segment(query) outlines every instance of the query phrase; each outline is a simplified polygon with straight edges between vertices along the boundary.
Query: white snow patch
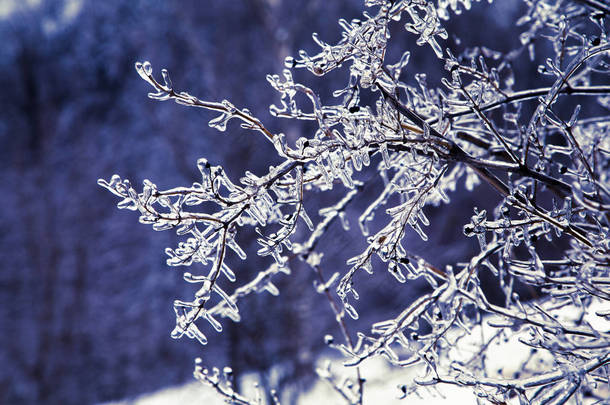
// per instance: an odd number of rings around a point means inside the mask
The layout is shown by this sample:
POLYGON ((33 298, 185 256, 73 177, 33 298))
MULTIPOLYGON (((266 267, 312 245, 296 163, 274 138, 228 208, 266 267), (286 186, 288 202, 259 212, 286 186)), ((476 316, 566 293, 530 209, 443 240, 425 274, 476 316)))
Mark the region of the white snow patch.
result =
MULTIPOLYGON (((416 394, 412 394, 406 399, 399 399, 401 395, 400 386, 415 375, 413 370, 392 368, 382 358, 376 358, 365 362, 361 367, 362 374, 366 381, 364 388, 364 404, 434 405, 475 404, 475 398, 471 390, 453 386, 444 386, 434 390, 427 390, 423 388, 416 394)), ((199 382, 193 382, 180 386, 164 389, 154 393, 141 395, 135 399, 109 403, 104 405, 164 405, 168 404, 191 405, 220 405, 225 404, 221 396, 217 395, 214 389, 199 382)), ((345 402, 333 388, 327 382, 319 380, 310 391, 301 394, 297 403, 301 405, 312 404, 345 404, 345 402)), ((340 362, 335 362, 332 368, 333 372, 340 376, 353 377, 354 368, 343 368, 340 362)), ((249 375, 245 377, 245 395, 253 396, 252 390, 247 388, 252 386, 256 380, 255 376, 249 375)))
MULTIPOLYGON (((390 366, 383 358, 376 357, 365 361, 360 365, 362 375, 366 380, 364 387, 364 404, 439 405, 476 404, 476 398, 471 389, 452 385, 437 385, 433 388, 421 387, 416 392, 401 400, 402 393, 399 387, 404 384, 411 383, 412 379, 423 372, 423 367, 398 368, 390 366)), ((110 403, 106 405, 163 405, 168 404, 191 405, 220 405, 226 403, 212 388, 197 381, 180 386, 166 389, 150 394, 146 394, 131 400, 110 403)), ((517 341, 519 337, 525 338, 527 334, 522 331, 506 339, 496 339, 488 348, 486 359, 487 372, 501 374, 506 378, 512 378, 515 372, 523 372, 520 367, 528 356, 531 348, 517 341)), ((301 394, 297 404, 345 404, 344 400, 326 381, 319 379, 312 389, 301 394)), ((460 349, 453 353, 456 359, 477 352, 480 344, 498 331, 483 321, 483 338, 480 327, 475 327, 469 336, 460 342, 460 349)), ((602 316, 596 315, 596 312, 604 313, 609 310, 608 304, 595 300, 590 307, 585 318, 596 330, 605 331, 610 330, 610 321, 602 316)), ((332 360, 331 371, 337 380, 349 377, 355 380, 355 372, 353 367, 344 367, 341 360, 332 360)), ((244 396, 253 397, 253 385, 257 380, 254 374, 244 376, 244 396)), ((575 307, 566 307, 562 312, 563 319, 576 318, 579 313, 575 307)), ((546 363, 552 360, 542 352, 537 359, 539 365, 548 369, 552 364, 546 363)), ((319 365, 326 361, 323 357, 319 365)))

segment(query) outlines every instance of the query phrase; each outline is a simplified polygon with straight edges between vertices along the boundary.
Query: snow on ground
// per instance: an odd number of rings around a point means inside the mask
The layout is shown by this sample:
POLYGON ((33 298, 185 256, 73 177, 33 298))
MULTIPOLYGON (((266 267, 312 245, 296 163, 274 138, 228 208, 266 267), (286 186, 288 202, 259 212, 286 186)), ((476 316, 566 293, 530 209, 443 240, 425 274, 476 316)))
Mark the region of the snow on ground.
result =
MULTIPOLYGON (((412 380, 417 374, 421 374, 422 368, 401 368, 391 367, 382 357, 365 360, 360 366, 362 375, 366 380, 364 387, 364 404, 434 405, 477 404, 471 389, 448 385, 436 386, 434 390, 429 390, 425 387, 421 387, 416 394, 410 394, 405 400, 400 400, 401 393, 398 387, 412 380)), ((195 381, 182 386, 174 387, 143 395, 134 399, 111 403, 106 405, 164 405, 168 404, 189 405, 220 405, 226 403, 211 387, 195 381)), ((501 369, 504 376, 510 379, 527 357, 530 349, 516 340, 523 332, 508 340, 498 339, 490 345, 486 365, 489 372, 497 372, 501 369)), ((345 402, 327 381, 320 379, 310 391, 301 394, 298 403, 302 405, 309 404, 344 404, 345 402)), ((598 311, 608 311, 608 304, 597 301, 589 309, 589 313, 585 318, 596 330, 605 331, 610 330, 610 321, 594 314, 598 311)), ((460 351, 455 353, 455 358, 475 352, 481 335, 481 330, 477 326, 467 339, 462 340, 460 351)), ((333 360, 330 371, 339 379, 343 376, 353 377, 353 368, 343 368, 341 360, 333 360)), ((255 377, 246 375, 244 395, 254 399, 253 388, 255 377)), ((483 334, 489 337, 497 331, 484 322, 483 334)), ((567 318, 576 316, 577 312, 566 307, 562 314, 567 318)), ((543 364, 549 360, 541 356, 538 360, 540 365, 544 364, 545 368, 553 366, 549 363, 543 364)), ((319 366, 326 361, 321 359, 319 366)))
MULTIPOLYGON (((404 384, 406 373, 412 379, 413 373, 407 370, 392 368, 382 359, 374 359, 364 363, 361 367, 363 376, 366 380, 364 391, 364 404, 370 404, 431 405, 462 404, 475 404, 475 397, 470 390, 457 387, 442 387, 441 391, 445 397, 440 397, 436 392, 421 390, 420 396, 410 395, 407 401, 398 399, 401 395, 398 385, 404 384)), ((221 405, 225 403, 221 397, 210 387, 198 382, 192 382, 184 385, 165 389, 157 392, 140 396, 131 400, 109 403, 105 405, 165 405, 169 404, 190 405, 221 405)), ((345 404, 345 402, 327 382, 320 380, 311 390, 302 394, 299 398, 298 404, 345 404)), ((333 363, 333 371, 338 373, 342 371, 340 363, 333 363)), ((255 378, 247 376, 245 386, 252 386, 255 378)), ((254 398, 253 393, 246 389, 244 394, 254 398)), ((349 375, 353 374, 352 368, 347 370, 349 375)))

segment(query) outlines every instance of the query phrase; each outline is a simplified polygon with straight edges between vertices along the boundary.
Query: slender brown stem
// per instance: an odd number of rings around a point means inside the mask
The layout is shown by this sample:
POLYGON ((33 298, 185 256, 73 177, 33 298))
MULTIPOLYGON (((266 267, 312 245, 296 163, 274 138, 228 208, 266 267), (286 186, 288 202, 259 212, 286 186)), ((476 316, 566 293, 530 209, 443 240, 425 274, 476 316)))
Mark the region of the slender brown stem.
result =
MULTIPOLYGON (((331 294, 328 287, 325 286, 323 291, 331 307, 341 331, 350 351, 353 351, 354 344, 345 322, 343 312, 331 294)), ((364 380, 361 375, 361 370, 357 365, 356 372, 358 388, 358 400, 357 404, 361 405, 363 401, 363 396, 364 380)), ((316 274, 321 285, 325 285, 326 281, 321 270, 319 265, 312 266, 316 274)))

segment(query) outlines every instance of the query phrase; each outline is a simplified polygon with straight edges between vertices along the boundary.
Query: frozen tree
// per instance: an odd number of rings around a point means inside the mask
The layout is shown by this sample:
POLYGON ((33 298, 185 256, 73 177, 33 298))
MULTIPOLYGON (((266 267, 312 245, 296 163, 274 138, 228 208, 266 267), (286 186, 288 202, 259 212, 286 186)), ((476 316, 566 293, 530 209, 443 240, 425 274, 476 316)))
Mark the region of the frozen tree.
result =
MULTIPOLYGON (((278 156, 260 157, 274 163, 264 173, 232 173, 202 157, 197 163, 201 177, 190 185, 162 190, 146 179, 140 192, 119 175, 98 183, 121 199, 117 207, 140 212, 140 222, 158 231, 173 230, 184 239, 176 247, 166 249, 168 266, 189 266, 183 280, 198 287, 192 297, 174 301, 176 324, 171 337, 195 339, 205 346, 210 329, 222 332, 224 322, 240 322, 243 298, 252 293, 281 294, 274 281, 281 274, 293 276, 298 263, 311 267, 316 289, 334 313, 342 338, 319 337, 340 352, 354 376, 343 381, 329 369, 317 370, 347 403, 362 404, 365 383, 358 366, 371 357, 382 356, 397 367, 415 367, 419 376, 400 387, 403 397, 444 384, 471 387, 482 403, 600 403, 609 397, 610 345, 610 189, 610 108, 608 18, 610 7, 603 1, 526 0, 516 25, 519 31, 510 50, 497 51, 484 46, 464 47, 446 29, 449 19, 469 19, 470 0, 365 0, 366 10, 360 19, 340 20, 342 38, 334 45, 313 34, 319 51, 286 58, 283 73, 266 77, 281 98, 269 111, 275 118, 313 122, 296 136, 279 133, 249 111, 226 101, 205 101, 178 89, 164 69, 156 76, 149 62, 135 63, 138 74, 154 89, 148 97, 216 112, 208 126, 223 132, 231 128, 231 119, 272 145, 278 156), (491 209, 472 208, 471 220, 463 225, 463 236, 477 243, 476 253, 442 266, 409 247, 413 234, 427 242, 430 210, 435 207, 449 215, 456 197, 491 203, 491 209), (429 287, 394 316, 385 316, 355 335, 351 321, 371 304, 359 291, 370 275, 381 272, 391 275, 384 283, 401 283, 406 290, 423 280, 429 287), (367 243, 353 248, 345 268, 326 268, 327 234, 335 222, 367 243), (488 351, 503 341, 517 341, 528 354, 512 374, 490 365, 488 351), (272 258, 254 279, 244 279, 239 266, 229 264, 228 256, 239 257, 247 267, 250 249, 241 242, 252 229, 258 236, 258 255, 272 258), (426 74, 409 70, 410 55, 430 48, 446 72, 438 86, 428 82, 426 74), (302 69, 316 76, 344 75, 343 84, 326 100, 310 84, 296 79, 302 69), (397 51, 390 40, 406 36, 420 46, 397 51), (489 274, 494 281, 497 297, 480 280, 489 274)), ((234 389, 231 368, 207 370, 198 358, 194 377, 212 386, 232 404, 257 404, 261 399, 244 397, 234 389)), ((271 391, 269 399, 278 403, 281 395, 271 391)))

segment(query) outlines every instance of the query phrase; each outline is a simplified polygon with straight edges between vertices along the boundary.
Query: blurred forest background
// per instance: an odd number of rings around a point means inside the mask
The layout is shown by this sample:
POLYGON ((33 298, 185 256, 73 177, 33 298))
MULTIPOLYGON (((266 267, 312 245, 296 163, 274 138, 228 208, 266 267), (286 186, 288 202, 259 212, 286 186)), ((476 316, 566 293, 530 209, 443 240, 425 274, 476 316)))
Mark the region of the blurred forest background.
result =
MULTIPOLYGON (((363 8, 362 0, 236 0, 232 1, 84 0, 0 0, 0 190, 3 206, 0 221, 0 403, 84 404, 120 399, 190 380, 195 356, 202 356, 207 365, 230 365, 239 373, 257 371, 272 385, 307 385, 313 377, 313 364, 323 347, 322 335, 337 332, 327 302, 315 294, 309 269, 296 263, 291 276, 278 278, 282 301, 265 293, 248 298, 241 306, 243 321, 237 326, 226 321, 223 335, 206 333, 212 340, 205 349, 192 340, 173 341, 169 335, 174 323, 172 300, 192 295, 192 288, 182 280, 182 272, 166 267, 163 248, 177 244, 177 237, 170 232, 158 233, 138 223, 136 214, 116 210, 114 197, 96 185, 96 179, 118 173, 138 184, 147 177, 163 188, 189 184, 199 179, 195 162, 201 155, 228 168, 229 175, 237 179, 246 169, 258 173, 274 162, 275 151, 254 133, 241 130, 233 122, 224 134, 208 128, 209 113, 147 99, 148 85, 135 74, 134 61, 150 60, 157 73, 167 67, 177 88, 209 101, 228 99, 237 106, 249 108, 274 131, 296 138, 312 128, 307 124, 271 120, 267 107, 279 99, 265 80, 266 73, 281 73, 284 57, 301 49, 316 50, 310 34, 315 31, 327 42, 340 40, 339 18, 358 18, 363 8)), ((507 31, 519 12, 516 1, 489 7, 486 2, 475 6, 468 16, 454 18, 447 28, 452 35, 444 46, 465 47, 481 43, 502 51, 516 46, 516 36, 507 31), (472 30, 472 21, 488 21, 482 32, 472 30)), ((486 202, 463 201, 463 210, 434 212, 430 250, 416 237, 409 248, 440 266, 473 253, 476 241, 460 239, 462 226, 472 214, 472 205, 485 206, 486 202)), ((359 308, 363 318, 351 330, 391 316, 418 291, 402 288, 383 274, 366 283, 367 303, 359 308)), ((427 47, 417 48, 412 37, 397 23, 391 63, 406 49, 413 50, 409 73, 427 72, 429 82, 438 83, 444 68, 427 47)), ((349 237, 338 224, 329 237, 330 272, 343 269, 348 245, 354 253, 365 241, 349 237)), ((319 79, 300 71, 295 78, 313 87, 325 99, 347 82, 345 71, 319 79)), ((271 261, 255 257, 254 234, 247 262, 233 261, 240 280, 248 280, 271 261)), ((372 186, 370 196, 379 190, 372 186)))

